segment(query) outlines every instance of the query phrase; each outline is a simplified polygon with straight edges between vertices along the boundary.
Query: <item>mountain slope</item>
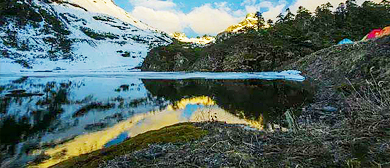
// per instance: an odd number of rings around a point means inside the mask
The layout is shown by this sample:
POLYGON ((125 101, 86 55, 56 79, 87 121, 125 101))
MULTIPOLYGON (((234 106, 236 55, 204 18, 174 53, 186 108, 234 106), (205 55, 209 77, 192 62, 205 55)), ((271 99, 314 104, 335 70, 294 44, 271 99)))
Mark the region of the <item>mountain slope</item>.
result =
MULTIPOLYGON (((386 36, 381 38, 361 42, 357 42, 353 44, 335 45, 331 47, 323 49, 306 56, 291 64, 279 69, 296 69, 301 71, 312 78, 317 80, 330 82, 331 85, 342 86, 340 85, 348 86, 349 82, 356 83, 364 83, 368 80, 386 81, 390 81, 390 36, 386 36)), ((383 82, 383 84, 389 86, 388 82, 383 82)))
POLYGON ((2 12, 0 19, 1 24, 0 31, 0 65, 1 63, 0 73, 6 73, 30 71, 44 71, 61 70, 72 71, 109 70, 127 70, 139 66, 149 50, 153 47, 170 43, 171 39, 165 34, 158 31, 135 19, 123 10, 118 7, 110 0, 84 0, 54 1, 56 2, 46 1, 43 2, 36 0, 31 2, 23 1, 17 1, 2 12))
POLYGON ((126 22, 130 23, 135 26, 142 29, 149 29, 154 30, 154 29, 150 27, 131 16, 131 15, 121 8, 115 5, 115 3, 111 0, 68 0, 64 1, 67 2, 71 4, 75 4, 79 5, 84 8, 90 12, 92 12, 106 14, 119 19, 126 22))

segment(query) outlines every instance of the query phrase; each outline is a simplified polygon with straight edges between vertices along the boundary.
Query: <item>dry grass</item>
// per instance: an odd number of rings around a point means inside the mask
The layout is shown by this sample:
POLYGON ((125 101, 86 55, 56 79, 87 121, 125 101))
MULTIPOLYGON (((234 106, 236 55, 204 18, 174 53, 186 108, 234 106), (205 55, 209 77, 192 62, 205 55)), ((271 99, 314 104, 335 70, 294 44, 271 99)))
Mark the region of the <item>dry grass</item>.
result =
MULTIPOLYGON (((291 163, 305 167, 313 167, 315 163, 311 163, 306 159, 319 161, 323 164, 319 167, 340 166, 353 168, 364 167, 390 167, 390 94, 383 81, 378 81, 372 80, 357 88, 351 85, 353 89, 352 94, 345 96, 347 106, 338 113, 332 115, 338 119, 332 123, 334 124, 324 123, 320 121, 304 126, 298 126, 298 131, 294 131, 294 135, 290 137, 282 135, 278 139, 279 143, 288 144, 279 150, 278 155, 283 154, 285 159, 293 161, 285 165, 291 166, 291 163), (328 163, 324 163, 327 159, 328 163)), ((290 113, 287 113, 287 118, 292 118, 290 113)))
POLYGON ((347 98, 347 102, 349 105, 348 116, 347 121, 353 138, 352 145, 352 151, 355 155, 355 160, 359 160, 362 162, 363 166, 368 165, 380 167, 387 166, 385 167, 390 167, 390 96, 388 88, 384 86, 386 82, 380 81, 376 81, 373 77, 373 81, 366 81, 366 85, 357 88, 353 87, 354 91, 352 95, 347 98))

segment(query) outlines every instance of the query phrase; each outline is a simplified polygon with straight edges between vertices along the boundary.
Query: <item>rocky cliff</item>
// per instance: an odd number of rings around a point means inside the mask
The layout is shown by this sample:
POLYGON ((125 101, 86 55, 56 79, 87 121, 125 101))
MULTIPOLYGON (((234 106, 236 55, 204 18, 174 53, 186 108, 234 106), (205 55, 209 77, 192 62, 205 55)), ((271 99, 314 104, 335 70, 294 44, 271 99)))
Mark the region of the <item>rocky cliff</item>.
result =
POLYGON ((274 70, 278 67, 285 65, 313 52, 315 51, 309 44, 303 43, 294 43, 290 42, 283 44, 274 44, 274 42, 268 34, 259 32, 255 30, 252 30, 245 33, 236 34, 226 39, 202 48, 196 47, 191 47, 184 43, 176 43, 163 47, 159 47, 152 50, 148 54, 141 68, 144 71, 235 71, 239 72, 258 71, 270 71, 274 70), (168 64, 171 66, 164 66, 168 64))

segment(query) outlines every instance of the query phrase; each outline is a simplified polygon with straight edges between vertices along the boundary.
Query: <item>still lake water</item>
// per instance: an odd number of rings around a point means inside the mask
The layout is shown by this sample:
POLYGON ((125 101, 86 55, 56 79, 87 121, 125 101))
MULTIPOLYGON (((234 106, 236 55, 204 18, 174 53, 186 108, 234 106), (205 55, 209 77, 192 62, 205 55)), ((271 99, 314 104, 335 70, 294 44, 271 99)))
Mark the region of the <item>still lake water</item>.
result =
POLYGON ((285 111, 311 101, 314 91, 312 85, 306 81, 281 80, 288 77, 279 76, 277 81, 266 74, 242 73, 198 73, 194 74, 174 73, 153 74, 143 73, 138 73, 133 75, 52 75, 18 76, 6 75, 0 76, 0 144, 1 152, 0 159, 1 167, 47 167, 68 158, 117 144, 140 133, 181 122, 194 121, 224 121, 228 123, 237 123, 246 124, 253 128, 262 129, 271 128, 275 126, 284 127, 280 121, 285 111))

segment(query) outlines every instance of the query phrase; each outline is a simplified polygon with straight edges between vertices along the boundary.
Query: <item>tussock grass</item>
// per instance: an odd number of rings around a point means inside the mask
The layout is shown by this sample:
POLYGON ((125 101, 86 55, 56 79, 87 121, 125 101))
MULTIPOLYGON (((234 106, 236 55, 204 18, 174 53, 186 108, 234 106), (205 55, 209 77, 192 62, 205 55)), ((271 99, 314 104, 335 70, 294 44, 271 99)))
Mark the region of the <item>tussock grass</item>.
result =
POLYGON ((372 81, 366 81, 366 85, 359 88, 353 87, 354 91, 352 95, 346 99, 349 106, 347 122, 349 125, 353 139, 352 144, 352 152, 355 158, 352 159, 362 161, 362 166, 373 165, 376 167, 390 167, 390 91, 385 85, 385 81, 376 81, 373 77, 372 81))
POLYGON ((346 107, 332 115, 336 118, 332 125, 323 121, 319 121, 306 125, 296 124, 298 119, 289 111, 285 112, 286 120, 289 126, 290 131, 286 133, 281 132, 272 134, 267 134, 268 138, 264 141, 268 144, 263 146, 264 150, 263 159, 266 164, 265 167, 344 167, 352 168, 369 167, 390 167, 390 92, 383 81, 373 81, 366 81, 366 84, 361 85, 357 88, 351 84, 352 91, 345 97, 346 107))

